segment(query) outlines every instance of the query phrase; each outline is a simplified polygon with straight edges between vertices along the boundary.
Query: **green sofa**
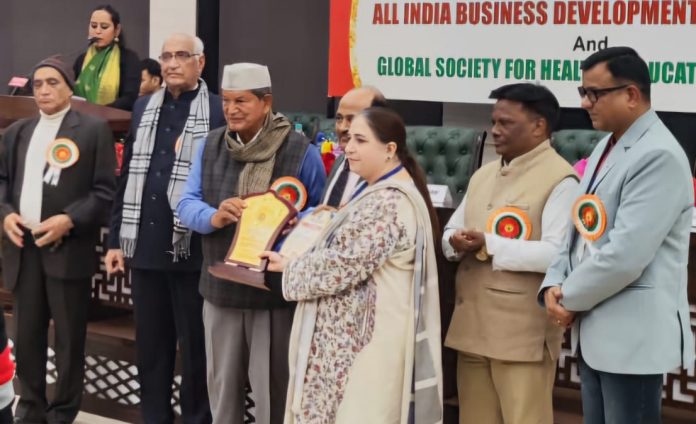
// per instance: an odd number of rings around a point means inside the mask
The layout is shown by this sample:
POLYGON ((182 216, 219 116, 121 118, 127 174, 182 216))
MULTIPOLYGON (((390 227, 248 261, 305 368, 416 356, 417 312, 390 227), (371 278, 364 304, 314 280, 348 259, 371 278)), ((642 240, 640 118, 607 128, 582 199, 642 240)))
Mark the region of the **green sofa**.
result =
POLYGON ((468 128, 450 127, 411 126, 407 128, 407 142, 409 149, 416 158, 426 174, 429 184, 443 184, 449 186, 452 197, 454 208, 460 203, 466 192, 470 177, 480 165, 486 132, 468 128))
MULTIPOLYGON (((467 128, 423 126, 407 126, 407 144, 426 174, 428 183, 435 184, 444 184, 449 186, 454 207, 460 202, 466 191, 470 177, 480 165, 486 132, 467 128)), ((313 140, 320 131, 331 135, 335 130, 335 121, 330 118, 326 118, 323 114, 298 112, 281 112, 293 123, 298 122, 302 124, 304 133, 313 140)))
POLYGON ((551 137, 551 144, 561 156, 565 158, 569 163, 574 164, 581 159, 589 157, 597 143, 605 137, 608 133, 594 130, 578 129, 567 129, 554 132, 551 137))
POLYGON ((325 115, 320 113, 291 112, 290 112, 279 112, 287 117, 288 120, 293 124, 298 123, 302 124, 303 133, 313 141, 319 129, 321 120, 326 120, 325 115))

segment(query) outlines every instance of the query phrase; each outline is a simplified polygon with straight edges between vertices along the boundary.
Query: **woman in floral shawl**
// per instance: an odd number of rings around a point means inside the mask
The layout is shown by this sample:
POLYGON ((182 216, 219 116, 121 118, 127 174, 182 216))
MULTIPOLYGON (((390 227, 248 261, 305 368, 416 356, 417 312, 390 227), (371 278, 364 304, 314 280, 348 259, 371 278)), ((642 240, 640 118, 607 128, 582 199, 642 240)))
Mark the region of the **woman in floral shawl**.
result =
MULTIPOLYGON (((437 222, 427 189, 424 174, 407 149, 404 123, 396 113, 386 108, 368 108, 355 118, 350 129, 350 140, 345 150, 351 169, 364 179, 347 205, 338 211, 313 248, 292 261, 271 251, 263 254, 269 258, 269 271, 282 271, 282 293, 287 300, 298 301, 290 342, 290 377, 285 419, 286 424, 372 423, 387 424, 409 423, 432 424, 442 422, 442 392, 439 309, 434 240, 438 240, 437 222)), ((268 282, 278 290, 279 283, 268 272, 268 282)))

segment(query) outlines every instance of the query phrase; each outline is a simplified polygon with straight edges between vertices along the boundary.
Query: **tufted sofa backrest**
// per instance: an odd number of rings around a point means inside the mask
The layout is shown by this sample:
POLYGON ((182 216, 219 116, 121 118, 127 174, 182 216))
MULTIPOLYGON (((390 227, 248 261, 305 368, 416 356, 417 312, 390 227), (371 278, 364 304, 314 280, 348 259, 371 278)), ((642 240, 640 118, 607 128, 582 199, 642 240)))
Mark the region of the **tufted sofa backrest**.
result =
MULTIPOLYGON (((449 186, 454 206, 461 201, 467 189, 469 180, 474 171, 480 166, 486 132, 469 128, 422 126, 407 126, 407 145, 425 171, 429 184, 444 184, 449 186)), ((302 124, 305 135, 314 140, 318 131, 328 134, 335 132, 335 121, 317 113, 291 112, 282 112, 292 123, 297 122, 302 124)))
POLYGON ((486 135, 487 132, 468 128, 420 126, 407 126, 407 145, 425 172, 429 184, 444 184, 449 186, 454 205, 458 205, 466 192, 471 175, 480 166, 481 156, 486 135))
POLYGON ((594 148, 600 140, 604 138, 608 133, 600 131, 583 129, 567 129, 554 132, 551 136, 551 143, 555 150, 572 165, 581 159, 588 157, 592 152, 594 148))
POLYGON ((326 135, 333 135, 335 138, 335 125, 336 121, 334 118, 330 118, 322 117, 318 122, 318 131, 322 132, 326 135))
POLYGON ((302 124, 304 134, 313 141, 319 129, 321 119, 326 119, 324 114, 318 113, 292 112, 280 112, 293 124, 298 123, 302 124))

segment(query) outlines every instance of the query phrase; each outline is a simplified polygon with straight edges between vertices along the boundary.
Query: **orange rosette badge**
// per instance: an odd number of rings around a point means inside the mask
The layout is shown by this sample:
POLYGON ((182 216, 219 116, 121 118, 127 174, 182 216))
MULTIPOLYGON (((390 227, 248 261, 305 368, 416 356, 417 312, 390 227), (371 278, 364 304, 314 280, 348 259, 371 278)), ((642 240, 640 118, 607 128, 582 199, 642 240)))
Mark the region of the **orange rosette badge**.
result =
POLYGON ((75 164, 79 158, 79 150, 75 142, 67 138, 58 138, 48 145, 46 156, 46 160, 49 166, 44 176, 44 182, 51 185, 56 186, 60 178, 61 170, 69 167, 75 164))
POLYGON ((282 198, 286 200, 295 207, 298 212, 303 209, 307 201, 307 192, 305 186, 297 178, 286 176, 278 179, 272 184, 270 188, 275 191, 282 198))
POLYGON ((47 153, 47 161, 50 166, 55 166, 62 169, 72 166, 79 158, 79 150, 76 144, 72 140, 65 138, 58 138, 49 145, 47 153))
POLYGON ((572 216, 575 227, 581 236, 588 241, 595 241, 602 237, 605 231, 607 219, 604 205, 599 197, 593 194, 587 194, 578 198, 575 203, 572 210, 572 216))
POLYGON ((513 207, 503 207, 493 212, 490 216, 487 223, 487 232, 506 238, 513 239, 520 239, 527 240, 531 237, 532 229, 532 224, 527 214, 521 209, 513 207))

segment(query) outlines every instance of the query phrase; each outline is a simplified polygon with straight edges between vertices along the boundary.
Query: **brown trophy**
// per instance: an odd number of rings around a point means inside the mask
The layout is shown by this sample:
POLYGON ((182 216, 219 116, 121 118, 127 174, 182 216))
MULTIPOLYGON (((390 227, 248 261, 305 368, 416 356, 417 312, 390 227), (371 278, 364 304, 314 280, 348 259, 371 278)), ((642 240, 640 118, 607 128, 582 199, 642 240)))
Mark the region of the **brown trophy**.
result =
POLYGON ((220 261, 208 267, 208 272, 217 278, 247 285, 265 290, 269 290, 264 281, 264 274, 268 261, 259 257, 261 252, 271 250, 290 220, 295 217, 306 201, 306 191, 300 181, 292 177, 283 177, 274 183, 268 192, 251 194, 244 197, 247 206, 243 211, 235 230, 233 239, 224 261, 220 261))
POLYGON ((247 204, 236 227, 233 240, 224 260, 209 267, 208 271, 215 277, 253 286, 260 289, 269 290, 264 281, 264 273, 267 263, 266 259, 259 258, 259 254, 266 250, 271 250, 286 225, 297 213, 294 207, 274 191, 270 190, 268 192, 259 194, 252 194, 244 198, 247 204))

